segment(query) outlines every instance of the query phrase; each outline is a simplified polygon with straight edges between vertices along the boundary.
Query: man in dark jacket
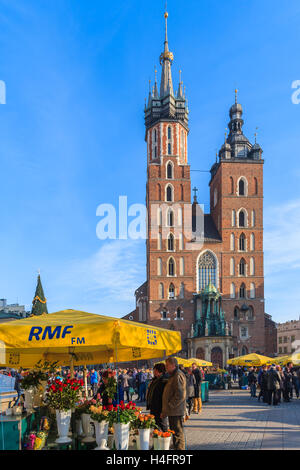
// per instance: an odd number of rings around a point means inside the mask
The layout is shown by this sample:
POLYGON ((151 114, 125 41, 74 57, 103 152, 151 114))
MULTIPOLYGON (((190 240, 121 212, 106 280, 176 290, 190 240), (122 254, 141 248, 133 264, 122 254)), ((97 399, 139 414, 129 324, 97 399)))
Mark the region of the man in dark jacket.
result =
POLYGON ((293 381, 293 377, 292 370, 293 365, 290 361, 286 366, 284 370, 284 374, 283 393, 283 398, 285 402, 289 402, 292 396, 293 381))
POLYGON ((173 438, 174 450, 185 450, 185 439, 183 427, 185 412, 186 414, 186 379, 184 374, 179 370, 177 360, 173 357, 166 358, 166 369, 169 376, 168 381, 164 389, 162 403, 162 411, 161 418, 168 417, 169 421, 169 427, 174 433, 173 438))
POLYGON ((195 378, 195 384, 194 386, 195 392, 193 400, 193 412, 198 413, 200 413, 202 409, 201 390, 202 375, 199 369, 196 364, 197 363, 193 363, 192 366, 192 372, 195 378))
POLYGON ((259 395, 258 397, 258 401, 260 401, 260 398, 263 397, 263 401, 264 403, 268 402, 267 391, 267 366, 265 365, 263 365, 260 370, 258 374, 258 383, 260 387, 259 395))
POLYGON ((248 385, 250 386, 251 396, 252 397, 256 397, 256 392, 257 376, 255 368, 251 367, 248 376, 248 385))
POLYGON ((150 410, 150 414, 154 415, 156 424, 163 432, 166 432, 168 428, 167 418, 161 418, 162 406, 162 398, 164 389, 168 379, 166 376, 166 369, 164 363, 159 363, 154 366, 153 371, 154 376, 147 389, 146 398, 147 405, 147 410, 150 410))
POLYGON ((269 398, 268 403, 270 405, 273 403, 274 406, 278 405, 278 391, 280 388, 280 380, 281 382, 280 376, 278 372, 275 368, 276 367, 273 363, 267 374, 267 378, 268 398, 269 398))

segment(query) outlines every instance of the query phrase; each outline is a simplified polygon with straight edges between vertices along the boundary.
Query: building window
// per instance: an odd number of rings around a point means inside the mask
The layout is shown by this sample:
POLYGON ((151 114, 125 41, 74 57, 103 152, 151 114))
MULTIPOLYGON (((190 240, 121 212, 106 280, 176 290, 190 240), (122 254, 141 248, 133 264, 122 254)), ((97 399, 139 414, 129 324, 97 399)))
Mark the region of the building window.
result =
POLYGON ((282 344, 282 337, 279 337, 279 343, 282 344))
POLYGON ((240 260, 239 267, 239 275, 241 276, 245 276, 246 274, 246 263, 244 259, 243 258, 240 260))
POLYGON ((208 251, 201 255, 198 265, 199 275, 199 291, 205 288, 210 282, 217 287, 217 266, 216 259, 212 253, 208 251))
POLYGON ((152 133, 152 159, 156 159, 157 157, 158 152, 157 149, 157 131, 155 128, 152 133))
POLYGON ((161 226, 162 224, 162 209, 160 208, 158 208, 157 212, 157 216, 158 226, 161 226))
POLYGON ((239 215, 239 227, 246 227, 246 214, 244 210, 240 210, 239 215))
POLYGON ((256 176, 254 179, 254 194, 257 195, 258 193, 258 182, 256 176))
POLYGON ((170 185, 168 185, 166 189, 166 201, 169 202, 173 202, 173 187, 170 185))
POLYGON ((176 311, 176 319, 180 320, 181 318, 181 309, 179 306, 176 311))
POLYGON ((164 297, 164 287, 163 283, 160 283, 159 286, 159 299, 163 299, 164 297))
POLYGON ((230 177, 230 194, 234 194, 234 182, 232 177, 230 177))
POLYGON ((250 260, 250 275, 253 276, 255 275, 255 261, 253 257, 251 257, 250 260))
POLYGON ((250 306, 248 312, 248 318, 249 320, 253 320, 254 316, 254 312, 253 307, 250 306))
POLYGON ((251 224, 253 228, 255 225, 255 210, 252 210, 251 217, 252 221, 251 219, 251 224))
POLYGON ((184 259, 182 256, 180 259, 180 275, 184 276, 182 275, 186 274, 183 272, 185 271, 184 268, 184 259))
POLYGON ((170 161, 167 165, 167 179, 173 179, 173 166, 171 162, 170 161))
POLYGON ((246 238, 244 233, 243 232, 240 236, 239 241, 239 250, 242 251, 246 251, 246 238))
POLYGON ((216 187, 214 190, 214 208, 217 204, 218 200, 218 192, 216 187))
POLYGON ((243 179, 240 179, 239 182, 239 193, 238 191, 239 196, 245 196, 245 183, 243 179))
POLYGON ((168 150, 168 155, 171 155, 172 153, 172 131, 171 126, 168 126, 167 136, 168 136, 167 148, 168 150))
POLYGON ((174 238, 173 234, 170 234, 168 238, 168 251, 174 251, 174 238))
POLYGON ((230 247, 231 251, 234 251, 235 249, 235 237, 233 233, 232 232, 230 239, 230 247))
POLYGON ((169 227, 173 227, 174 225, 174 213, 172 209, 169 209, 167 215, 167 224, 169 227))
POLYGON ((232 226, 235 227, 236 223, 236 214, 235 210, 232 210, 232 226))
POLYGON ((230 275, 233 276, 234 276, 235 272, 235 262, 234 258, 231 258, 230 263, 230 275))
POLYGON ((230 290, 230 296, 231 298, 235 298, 235 284, 233 283, 231 283, 230 290))
POLYGON ((181 191, 181 200, 184 201, 184 189, 183 185, 180 185, 181 191))
POLYGON ((243 325, 240 329, 240 337, 245 339, 248 338, 248 327, 244 326, 243 325))
POLYGON ((240 287, 239 296, 242 299, 246 298, 246 287, 244 283, 242 283, 240 287))
POLYGON ((171 258, 168 263, 168 275, 170 276, 174 276, 175 274, 175 263, 173 259, 174 258, 171 258))
POLYGON ((283 340, 284 343, 287 343, 287 337, 285 336, 283 340))
POLYGON ((183 299, 184 297, 184 283, 181 283, 180 287, 180 291, 179 295, 180 299, 183 299))
POLYGON ((167 311, 164 309, 161 314, 162 314, 162 319, 165 320, 167 319, 167 311))
POLYGON ((282 353, 282 347, 279 347, 279 353, 282 353))
POLYGON ((252 283, 250 285, 250 298, 253 299, 255 298, 255 285, 256 284, 252 283))
POLYGON ((175 288, 173 284, 170 284, 169 288, 168 297, 170 299, 174 299, 175 297, 175 288))
POLYGON ((157 275, 160 276, 162 275, 162 260, 163 259, 159 258, 157 260, 157 275))
POLYGON ((181 232, 179 235, 179 249, 182 250, 184 249, 184 242, 183 235, 181 232))
POLYGON ((237 307, 235 307, 234 312, 234 318, 235 320, 239 320, 239 308, 237 307))
POLYGON ((252 233, 250 236, 250 250, 253 251, 255 250, 255 235, 252 233))

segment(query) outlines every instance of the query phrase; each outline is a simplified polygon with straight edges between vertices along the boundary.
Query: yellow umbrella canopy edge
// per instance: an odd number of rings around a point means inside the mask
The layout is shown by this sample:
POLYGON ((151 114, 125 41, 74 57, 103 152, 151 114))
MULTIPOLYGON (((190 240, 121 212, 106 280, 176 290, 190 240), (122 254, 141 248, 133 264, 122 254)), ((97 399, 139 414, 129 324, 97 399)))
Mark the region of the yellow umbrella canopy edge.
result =
POLYGON ((230 359, 227 362, 227 364, 232 365, 237 365, 249 367, 254 366, 259 366, 270 363, 268 362, 273 360, 271 358, 254 353, 230 359))
POLYGON ((0 354, 0 364, 12 367, 33 367, 41 359, 58 360, 60 365, 69 365, 71 353, 75 365, 86 364, 93 364, 109 362, 120 362, 143 359, 151 359, 173 354, 182 349, 180 332, 173 331, 125 320, 73 310, 65 310, 60 312, 22 319, 7 323, 0 324, 0 345, 4 345, 0 354))
POLYGON ((211 367, 214 365, 211 362, 204 360, 196 358, 189 358, 188 361, 192 364, 194 363, 198 365, 198 366, 205 367, 211 367))

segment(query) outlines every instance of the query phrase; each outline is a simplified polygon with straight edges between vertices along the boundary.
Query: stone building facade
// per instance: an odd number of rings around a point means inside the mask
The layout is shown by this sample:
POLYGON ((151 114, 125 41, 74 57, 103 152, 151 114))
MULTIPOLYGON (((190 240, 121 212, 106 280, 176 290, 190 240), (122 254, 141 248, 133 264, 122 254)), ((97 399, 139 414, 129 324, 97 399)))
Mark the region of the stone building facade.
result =
MULTIPOLYGON (((147 280, 136 292, 136 310, 125 317, 134 320, 181 331, 183 350, 187 354, 197 310, 196 298, 211 282, 220 294, 226 323, 233 341, 227 341, 228 350, 225 355, 225 346, 221 348, 223 359, 252 352, 274 354, 266 325, 264 290, 263 218, 263 167, 262 150, 256 141, 253 145, 243 134, 243 110, 235 94, 235 101, 229 112, 229 132, 215 162, 211 167, 210 190, 210 213, 204 214, 197 200, 196 189, 192 202, 190 168, 188 160, 189 111, 182 81, 180 80, 177 92, 174 92, 171 70, 174 55, 169 50, 166 13, 166 33, 163 52, 160 57, 161 70, 161 82, 159 87, 156 79, 145 106, 145 119, 147 151, 147 174, 146 197, 148 216, 147 263, 147 280)), ((201 353, 200 349, 193 352, 200 357, 201 353)))
POLYGON ((300 352, 300 317, 299 320, 293 320, 283 323, 277 324, 277 342, 278 349, 277 351, 279 357, 286 354, 291 354, 295 352, 295 351, 300 352))

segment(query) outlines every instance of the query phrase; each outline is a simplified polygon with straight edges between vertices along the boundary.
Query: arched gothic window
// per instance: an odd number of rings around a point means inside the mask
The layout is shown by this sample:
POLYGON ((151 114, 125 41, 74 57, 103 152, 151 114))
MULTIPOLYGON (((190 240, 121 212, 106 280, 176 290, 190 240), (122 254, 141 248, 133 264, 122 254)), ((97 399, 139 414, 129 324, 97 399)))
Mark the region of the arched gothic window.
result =
POLYGON ((175 263, 173 259, 174 258, 171 258, 168 263, 168 275, 170 276, 174 276, 175 274, 175 263))
POLYGON ((239 213, 239 227, 246 227, 246 215, 244 210, 241 210, 239 213))
POLYGON ((180 286, 180 291, 179 295, 180 299, 183 299, 184 297, 184 283, 181 283, 180 286))
POLYGON ((159 299, 163 299, 164 297, 164 287, 163 283, 160 283, 159 286, 159 299))
POLYGON ((167 150, 168 155, 172 155, 172 131, 171 126, 168 126, 167 137, 168 135, 167 150))
POLYGON ((168 250, 170 251, 174 251, 174 235, 171 233, 168 237, 168 250))
POLYGON ((242 177, 239 181, 238 186, 238 192, 239 196, 245 196, 246 194, 246 184, 244 179, 242 177))
POLYGON ((175 297, 175 289, 174 284, 171 283, 169 287, 168 298, 170 299, 174 299, 175 297))
POLYGON ((246 263, 244 258, 243 257, 240 261, 239 266, 239 275, 241 276, 245 276, 246 274, 246 263))
POLYGON ((176 311, 176 317, 177 319, 181 319, 181 309, 179 306, 176 311))
POLYGON ((172 209, 169 209, 167 215, 167 224, 169 227, 173 227, 174 225, 174 213, 172 209))
POLYGON ((173 165, 169 162, 167 166, 167 178, 169 179, 173 179, 173 165))
POLYGON ((166 191, 166 198, 167 202, 172 202, 173 200, 173 189, 171 185, 168 185, 166 191))
POLYGON ((198 265, 199 273, 199 290, 203 289, 208 285, 210 280, 217 288, 217 264, 215 258, 211 252, 207 251, 201 255, 198 265))
POLYGON ((245 299, 246 297, 246 287, 244 283, 242 283, 240 287, 239 296, 241 299, 245 299))
POLYGON ((242 251, 246 251, 246 240, 245 235, 243 232, 240 236, 239 241, 239 250, 242 251))

